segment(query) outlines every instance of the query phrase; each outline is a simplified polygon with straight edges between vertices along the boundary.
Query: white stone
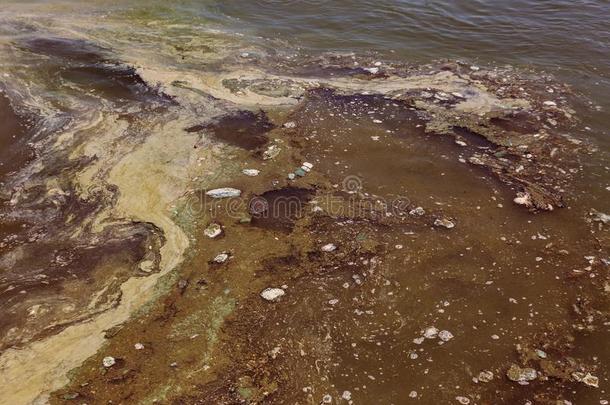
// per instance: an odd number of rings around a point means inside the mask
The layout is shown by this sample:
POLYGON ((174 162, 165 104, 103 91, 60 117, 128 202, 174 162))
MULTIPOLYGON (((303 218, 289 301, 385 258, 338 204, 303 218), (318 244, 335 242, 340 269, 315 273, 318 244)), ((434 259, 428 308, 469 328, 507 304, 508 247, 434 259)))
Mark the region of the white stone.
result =
POLYGON ((455 224, 451 221, 447 219, 443 218, 439 219, 438 217, 434 222, 434 225, 438 227, 444 227, 448 229, 454 228, 455 226, 455 224))
POLYGON ((296 127, 296 123, 294 121, 290 121, 285 123, 282 125, 286 128, 294 128, 296 127))
POLYGON ((114 366, 116 363, 116 361, 114 357, 108 356, 106 357, 104 357, 103 362, 102 361, 104 367, 108 368, 114 366))
POLYGON ((438 337, 443 341, 446 342, 450 340, 454 337, 452 333, 446 330, 443 330, 438 333, 438 337))
POLYGON ((206 194, 207 195, 213 198, 223 198, 238 197, 241 195, 241 191, 237 189, 228 187, 224 187, 226 188, 220 188, 207 191, 206 194))
POLYGON ((556 102, 552 101, 545 101, 542 103, 546 106, 557 106, 556 102))
POLYGON ((411 215, 414 215, 421 216, 425 214, 425 210, 421 207, 417 207, 409 211, 410 216, 411 215))
POLYGON ((461 404, 463 405, 467 405, 470 404, 470 399, 466 397, 462 396, 456 396, 456 400, 461 404))
POLYGON ((323 246, 322 246, 321 250, 324 252, 331 252, 337 249, 337 248, 334 244, 330 243, 323 246))
POLYGON ((532 203, 530 194, 528 193, 519 192, 515 198, 513 200, 515 204, 527 206, 532 206, 532 203))
POLYGON ((342 393, 342 399, 347 400, 345 401, 350 401, 352 396, 351 392, 347 390, 342 393))
POLYGON ((251 177, 257 176, 260 172, 259 170, 255 169, 243 169, 242 172, 244 174, 251 177))
POLYGON ((136 350, 142 350, 144 349, 144 345, 141 343, 137 343, 133 345, 136 350))
POLYGON ((225 252, 219 254, 212 260, 216 263, 223 263, 227 261, 229 257, 229 255, 225 252))
POLYGON ((428 339, 433 339, 437 337, 439 332, 439 330, 435 327, 431 326, 433 327, 427 327, 424 331, 423 336, 428 339))
POLYGON ((285 295, 285 291, 283 289, 279 288, 267 288, 261 292, 260 295, 262 298, 268 301, 275 301, 277 300, 284 295, 285 295))

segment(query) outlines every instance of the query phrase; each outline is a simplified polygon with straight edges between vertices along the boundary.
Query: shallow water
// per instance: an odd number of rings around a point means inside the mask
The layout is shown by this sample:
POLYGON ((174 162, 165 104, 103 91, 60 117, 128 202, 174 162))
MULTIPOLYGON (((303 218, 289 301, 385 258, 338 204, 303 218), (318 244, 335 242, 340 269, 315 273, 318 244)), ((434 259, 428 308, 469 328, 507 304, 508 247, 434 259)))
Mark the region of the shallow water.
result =
POLYGON ((107 403, 238 403, 242 401, 280 403, 362 403, 472 403, 599 403, 609 399, 609 335, 608 229, 592 212, 610 212, 609 132, 610 74, 607 19, 610 5, 602 1, 455 1, 175 1, 38 1, 6 1, 0 13, 0 237, 0 402, 107 403), (534 367, 541 377, 527 385, 509 381, 505 375, 512 364, 534 367), (206 199, 204 190, 230 186, 242 190, 242 199, 223 203, 206 199), (536 214, 512 202, 516 191, 544 195, 536 214), (269 286, 284 288, 285 296, 277 303, 264 302, 258 293, 269 286), (451 340, 418 339, 430 325, 452 332, 451 340), (576 381, 574 369, 600 377, 598 389, 576 381), (213 221, 222 225, 223 233, 212 241, 201 232, 213 221), (285 175, 305 161, 315 164, 289 181, 285 175), (482 370, 494 373, 491 383, 476 380, 482 370), (101 368, 102 357, 115 356, 116 366, 101 368), (245 168, 261 170, 257 177, 244 176, 245 168), (434 223, 441 218, 456 226, 447 229, 434 223), (267 146, 276 145, 278 155, 265 156, 267 146), (228 262, 214 262, 220 252, 228 254, 228 262), (532 157, 511 143, 524 142, 532 157), (325 253, 320 247, 332 242, 337 249, 325 253), (423 215, 409 212, 420 205, 423 215))

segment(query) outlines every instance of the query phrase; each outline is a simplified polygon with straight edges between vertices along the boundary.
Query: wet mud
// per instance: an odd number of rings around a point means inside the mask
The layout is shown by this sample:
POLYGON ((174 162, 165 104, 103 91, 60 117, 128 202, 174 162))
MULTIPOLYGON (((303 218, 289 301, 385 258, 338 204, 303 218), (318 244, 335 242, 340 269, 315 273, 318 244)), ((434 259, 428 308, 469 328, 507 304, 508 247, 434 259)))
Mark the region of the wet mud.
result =
POLYGON ((119 52, 122 44, 51 36, 13 42, 10 51, 30 60, 37 75, 8 84, 0 142, 29 129, 35 155, 8 159, 14 167, 3 174, 0 237, 0 372, 0 397, 8 403, 165 403, 169 404, 296 403, 542 403, 603 401, 608 388, 607 350, 591 343, 608 337, 608 219, 577 192, 584 160, 594 156, 594 147, 571 134, 579 125, 568 88, 542 74, 497 67, 481 68, 454 61, 420 65, 376 62, 373 58, 339 55, 293 58, 244 52, 238 47, 211 58, 214 35, 201 61, 183 48, 166 53, 164 42, 150 54, 119 52), (37 112, 45 124, 27 128, 16 111, 37 112), (29 97, 14 87, 28 83, 29 97))

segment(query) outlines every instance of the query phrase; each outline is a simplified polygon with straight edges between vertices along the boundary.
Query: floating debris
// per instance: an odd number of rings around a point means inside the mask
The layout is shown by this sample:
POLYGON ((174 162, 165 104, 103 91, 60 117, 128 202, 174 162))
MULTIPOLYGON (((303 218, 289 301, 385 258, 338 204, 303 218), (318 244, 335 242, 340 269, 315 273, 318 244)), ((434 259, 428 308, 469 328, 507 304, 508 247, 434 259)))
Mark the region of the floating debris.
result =
POLYGON ((588 213, 592 216, 592 220, 595 222, 600 222, 604 224, 608 224, 610 221, 610 215, 591 209, 590 213, 588 213))
POLYGON ((409 214, 415 216, 422 216, 425 214, 425 210, 420 206, 417 207, 409 211, 409 214))
POLYGON ((222 233, 222 228, 220 224, 216 223, 211 223, 204 231, 204 235, 210 238, 214 238, 218 236, 222 233))
POLYGON ((279 288, 267 288, 261 292, 260 295, 262 298, 268 301, 275 301, 277 300, 284 295, 285 295, 285 291, 283 289, 279 288))
POLYGON ((229 254, 225 252, 223 252, 214 257, 213 261, 216 263, 221 264, 225 262, 229 259, 229 254))
POLYGON ((242 172, 244 174, 247 176, 253 177, 257 176, 260 172, 259 170, 255 169, 243 169, 242 172))
POLYGON ((508 378, 512 381, 517 382, 523 385, 527 385, 531 381, 535 380, 537 378, 538 374, 536 370, 532 368, 522 368, 515 364, 512 364, 506 374, 508 378))
POLYGON ((532 207, 533 205, 531 197, 532 196, 528 193, 522 192, 518 192, 516 197, 513 199, 514 203, 518 204, 519 205, 523 205, 527 207, 532 207))
POLYGON ((434 220, 434 225, 438 227, 444 227, 448 229, 454 228, 455 226, 455 224, 451 221, 447 219, 443 218, 438 218, 434 220))
POLYGON ((142 271, 146 273, 149 273, 153 271, 154 267, 155 264, 153 260, 142 260, 144 261, 140 262, 138 268, 142 271))
POLYGON ((582 372, 575 372, 571 374, 575 381, 584 383, 586 385, 592 387, 598 388, 599 386, 599 378, 593 375, 588 372, 586 374, 582 372))
POLYGON ((234 188, 227 187, 223 188, 220 188, 207 191, 206 194, 207 195, 213 198, 219 198, 217 199, 224 198, 239 197, 241 194, 241 190, 236 189, 234 188))
POLYGON ((281 148, 276 144, 271 144, 263 153, 263 159, 265 160, 269 160, 275 158, 281 152, 281 148))

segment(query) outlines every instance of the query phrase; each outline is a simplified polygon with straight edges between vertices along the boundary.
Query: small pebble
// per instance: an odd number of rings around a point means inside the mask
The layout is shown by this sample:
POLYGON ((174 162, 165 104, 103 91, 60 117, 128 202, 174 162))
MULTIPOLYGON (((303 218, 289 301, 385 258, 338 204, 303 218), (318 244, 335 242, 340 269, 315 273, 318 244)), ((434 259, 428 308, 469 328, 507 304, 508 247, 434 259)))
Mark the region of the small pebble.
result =
POLYGON ((114 366, 116 363, 116 361, 114 357, 108 356, 106 357, 104 357, 102 362, 104 367, 108 368, 114 366))

